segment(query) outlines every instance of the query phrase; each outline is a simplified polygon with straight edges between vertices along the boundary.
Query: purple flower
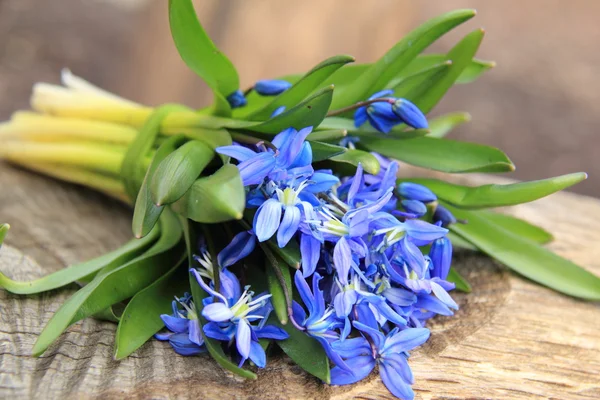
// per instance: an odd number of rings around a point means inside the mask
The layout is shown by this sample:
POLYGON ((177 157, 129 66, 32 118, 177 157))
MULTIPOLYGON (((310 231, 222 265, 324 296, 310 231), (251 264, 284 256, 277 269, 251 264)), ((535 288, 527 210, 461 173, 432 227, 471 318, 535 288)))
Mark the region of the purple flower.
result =
POLYGON ((429 330, 424 328, 409 328, 402 330, 395 328, 385 337, 378 329, 359 322, 354 322, 354 327, 361 331, 365 336, 331 344, 333 349, 346 359, 346 363, 354 373, 349 373, 348 371, 337 366, 331 369, 331 383, 338 385, 352 384, 368 376, 378 363, 381 379, 391 393, 401 399, 414 399, 414 393, 410 387, 414 380, 412 372, 407 362, 407 352, 426 342, 430 335, 429 330))

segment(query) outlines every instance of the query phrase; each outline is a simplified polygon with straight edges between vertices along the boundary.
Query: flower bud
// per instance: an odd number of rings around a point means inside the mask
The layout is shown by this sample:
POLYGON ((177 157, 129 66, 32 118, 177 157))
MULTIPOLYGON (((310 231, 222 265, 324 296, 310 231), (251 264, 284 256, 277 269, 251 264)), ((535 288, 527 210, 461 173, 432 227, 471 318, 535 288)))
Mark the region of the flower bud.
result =
POLYGON ((398 185, 398 190, 400 194, 404 199, 411 200, 417 200, 426 203, 432 202, 437 200, 437 196, 428 188, 422 185, 414 183, 408 182, 403 182, 398 185))
POLYGON ((277 95, 285 91, 290 88, 292 84, 286 81, 282 80, 258 80, 254 86, 254 90, 259 94, 265 96, 270 96, 277 95))
POLYGON ((286 106, 281 106, 277 108, 272 112, 272 113, 270 117, 273 118, 281 114, 286 111, 286 106))
POLYGON ((431 277, 438 277, 444 280, 447 278, 450 269, 452 257, 452 245, 450 240, 446 237, 442 237, 433 241, 429 254, 431 260, 433 265, 433 269, 431 272, 431 277))
POLYGON ((417 200, 402 200, 401 203, 404 209, 408 212, 417 216, 418 217, 425 215, 427 213, 427 209, 426 205, 422 202, 417 200))
POLYGON ((244 95, 241 90, 236 90, 236 91, 227 96, 227 100, 232 108, 237 108, 245 106, 247 103, 247 101, 244 95))
POLYGON ((433 221, 436 222, 441 221, 443 227, 446 227, 457 222, 456 218, 455 217, 448 209, 441 205, 437 205, 436 209, 433 216, 433 221))
POLYGON ((398 99, 394 104, 392 108, 394 114, 400 118, 407 125, 416 129, 424 129, 428 128, 428 124, 427 120, 425 116, 417 106, 411 102, 405 99, 398 99))

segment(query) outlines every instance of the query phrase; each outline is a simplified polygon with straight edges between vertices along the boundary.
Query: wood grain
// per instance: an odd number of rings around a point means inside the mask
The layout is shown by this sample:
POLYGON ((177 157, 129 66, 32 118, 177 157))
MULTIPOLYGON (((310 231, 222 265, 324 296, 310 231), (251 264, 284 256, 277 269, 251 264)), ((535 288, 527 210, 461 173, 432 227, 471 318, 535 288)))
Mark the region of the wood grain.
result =
MULTIPOLYGON (((454 317, 439 317, 432 320, 432 339, 412 355, 410 362, 416 378, 415 389, 418 399, 473 398, 516 399, 534 398, 591 399, 600 397, 600 309, 598 304, 586 303, 554 293, 516 276, 497 263, 477 253, 457 253, 455 265, 475 286, 472 294, 455 294, 461 308, 454 317)), ((130 357, 120 362, 112 360, 115 325, 89 319, 71 327, 45 355, 37 359, 30 356, 31 348, 44 325, 75 287, 23 298, 0 290, 0 398, 69 399, 171 398, 244 399, 391 399, 376 373, 356 386, 329 387, 304 373, 283 355, 270 360, 266 369, 259 371, 258 381, 246 382, 222 370, 206 356, 186 358, 176 355, 165 342, 151 341, 130 357)), ((0 170, 0 221, 10 222, 13 228, 0 255, 0 269, 11 277, 22 279, 37 277, 73 262, 84 260, 116 247, 129 238, 130 211, 113 201, 90 191, 25 172, 2 164, 0 170)), ((600 234, 596 228, 600 223, 600 202, 595 199, 564 193, 533 203, 511 208, 512 213, 552 230, 557 235, 551 249, 600 274, 600 234)), ((473 176, 467 182, 489 181, 490 177, 473 176)), ((413 174, 415 169, 403 168, 404 173, 413 174)))

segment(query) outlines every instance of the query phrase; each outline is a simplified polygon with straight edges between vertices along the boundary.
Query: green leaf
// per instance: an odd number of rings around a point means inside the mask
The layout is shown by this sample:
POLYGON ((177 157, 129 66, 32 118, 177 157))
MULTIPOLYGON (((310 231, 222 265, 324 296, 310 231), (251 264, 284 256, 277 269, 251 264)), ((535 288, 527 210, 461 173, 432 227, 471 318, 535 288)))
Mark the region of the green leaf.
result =
POLYGON ((461 112, 451 113, 440 116, 429 121, 429 132, 428 137, 443 138, 451 131, 456 127, 467 122, 471 120, 470 114, 461 112))
POLYGON ((555 254, 534 242, 524 238, 498 225, 479 216, 479 212, 472 212, 446 205, 457 218, 468 220, 468 224, 454 224, 449 228, 462 237, 475 245, 485 253, 501 262, 518 273, 530 279, 555 290, 574 297, 596 301, 600 301, 600 278, 571 262, 555 254))
POLYGON ((67 300, 52 317, 39 336, 33 348, 33 355, 38 356, 44 352, 52 342, 54 342, 67 327, 78 321, 101 311, 112 305, 128 298, 149 285, 161 276, 170 268, 174 259, 178 260, 181 255, 181 249, 179 245, 181 238, 181 228, 175 216, 169 211, 165 210, 161 216, 160 224, 161 236, 157 242, 146 252, 140 256, 122 265, 112 265, 108 268, 104 268, 90 283, 82 288, 67 300))
POLYGON ((330 141, 342 139, 343 137, 347 136, 347 131, 343 129, 332 129, 330 130, 316 130, 308 135, 307 140, 312 141, 330 141))
POLYGON ((405 93, 404 97, 412 101, 424 113, 428 113, 443 97, 450 87, 452 87, 461 74, 470 64, 473 57, 477 51, 484 35, 483 30, 479 29, 468 34, 448 53, 447 57, 451 61, 451 65, 444 71, 433 79, 420 85, 405 93))
POLYGON ((91 260, 70 266, 41 278, 30 281, 22 282, 12 280, 0 273, 0 287, 12 293, 19 294, 31 294, 44 292, 58 288, 80 280, 103 269, 113 269, 130 261, 149 248, 158 238, 160 234, 160 229, 156 228, 149 233, 145 238, 130 241, 118 249, 91 260))
POLYGON ((347 150, 347 148, 327 143, 315 141, 310 141, 311 146, 312 150, 312 161, 315 162, 326 160, 338 155, 344 154, 347 150))
MULTIPOLYGON (((10 228, 10 225, 5 223, 1 223, 3 224, 0 224, 0 249, 10 228)), ((0 283, 1 281, 1 276, 0 278, 0 283)))
POLYGON ((190 273, 189 276, 189 280, 195 308, 199 319, 200 327, 200 331, 204 340, 205 346, 212 357, 221 367, 247 379, 257 379, 256 374, 244 369, 240 368, 235 364, 231 362, 224 352, 219 341, 208 337, 204 333, 202 326, 207 322, 202 315, 203 301, 208 296, 196 281, 194 275, 190 273))
POLYGON ((188 192, 180 199, 171 205, 173 210, 186 217, 197 222, 206 223, 217 223, 242 218, 245 207, 245 190, 237 167, 231 164, 227 164, 222 167, 212 175, 196 180, 188 192))
POLYGON ((400 160, 412 165, 450 173, 485 172, 505 172, 515 170, 512 161, 501 151, 492 147, 466 142, 425 137, 403 140, 397 140, 378 137, 371 137, 362 136, 360 141, 357 145, 391 158, 400 160))
POLYGON ((429 20, 408 34, 391 49, 380 59, 358 77, 356 84, 337 89, 332 105, 333 109, 341 108, 365 99, 374 93, 386 87, 387 83, 406 67, 427 47, 445 33, 474 16, 475 10, 459 10, 450 12, 429 20))
MULTIPOLYGON (((485 61, 473 58, 457 79, 455 83, 460 84, 470 83, 479 78, 482 74, 495 66, 495 62, 491 61, 485 61)), ((414 59, 408 67, 403 71, 403 74, 411 74, 423 70, 432 66, 443 62, 449 60, 449 56, 446 54, 422 54, 414 59)))
POLYGON ((450 240, 454 248, 455 247, 473 251, 478 251, 479 249, 475 246, 461 237, 457 235, 452 232, 448 232, 447 236, 450 240))
POLYGON ((453 63, 450 60, 437 64, 408 76, 392 81, 389 85, 394 91, 393 97, 404 98, 411 92, 416 90, 424 85, 428 85, 432 82, 436 81, 439 77, 444 76, 453 63))
POLYGON ((164 206, 157 206, 152 199, 150 192, 149 185, 158 166, 166 157, 178 148, 181 144, 185 143, 185 137, 182 135, 177 135, 169 138, 158 148, 146 173, 135 202, 134 211, 132 222, 132 230, 135 237, 140 238, 148 234, 157 222, 163 210, 164 206))
POLYGON ((116 313, 114 308, 113 306, 109 306, 109 307, 95 314, 91 317, 97 320, 113 322, 118 323, 120 319, 120 316, 116 313))
POLYGON ((266 257, 266 275, 269 287, 269 291, 272 295, 271 300, 275 313, 280 323, 284 325, 288 323, 288 307, 284 289, 284 284, 288 294, 292 294, 292 287, 291 276, 288 265, 277 259, 278 258, 273 256, 271 257, 266 257))
POLYGON ((290 88, 274 98, 271 102, 261 109, 249 115, 247 119, 254 120, 268 120, 274 111, 281 106, 288 108, 297 104, 319 87, 331 74, 346 64, 354 61, 353 57, 345 55, 330 57, 316 66, 308 72, 290 88))
POLYGON ((272 251, 286 263, 292 268, 299 269, 301 264, 301 255, 299 246, 297 242, 292 240, 283 248, 279 247, 275 238, 273 238, 266 242, 269 246, 272 251))
POLYGON ((376 157, 370 153, 360 150, 354 149, 350 149, 345 152, 341 154, 331 157, 331 161, 347 163, 356 166, 361 163, 364 170, 368 173, 374 175, 378 174, 380 169, 380 164, 376 157))
POLYGON ((167 156, 158 166, 152 177, 150 188, 150 193, 155 204, 159 206, 173 203, 182 197, 191 187, 214 156, 215 152, 203 142, 197 141, 189 141, 167 156))
POLYGON ((448 275, 446 280, 455 284, 457 290, 464 292, 469 293, 473 290, 470 284, 453 268, 451 268, 448 275))
POLYGON ((427 186, 440 198, 458 207, 465 208, 488 208, 515 205, 533 201, 567 188, 587 178, 587 174, 580 172, 541 180, 500 185, 496 184, 490 184, 474 187, 458 185, 434 179, 408 179, 412 181, 427 186))
POLYGON ((186 257, 184 256, 171 270, 147 287, 136 294, 127 305, 120 319, 115 338, 115 359, 119 360, 128 356, 140 347, 165 325, 159 316, 162 314, 168 314, 172 312, 171 302, 175 296, 179 297, 189 289, 188 275, 186 257))
POLYGON ((483 210, 477 212, 478 216, 503 228, 510 231, 519 236, 530 240, 540 244, 545 244, 550 242, 554 239, 553 235, 542 228, 534 225, 528 222, 513 216, 496 212, 483 210))
POLYGON ((173 111, 185 111, 190 109, 181 105, 173 104, 167 104, 156 108, 146 120, 133 141, 129 146, 122 162, 120 174, 124 184, 126 192, 132 199, 136 199, 146 173, 143 160, 152 148, 159 133, 161 124, 166 117, 173 111))
POLYGON ((324 382, 330 384, 331 381, 329 363, 328 357, 320 343, 297 329, 291 324, 281 325, 275 318, 271 317, 268 322, 283 329, 289 334, 289 338, 284 340, 276 341, 277 344, 296 364, 307 372, 320 379, 324 382))
POLYGON ((340 130, 350 132, 354 135, 362 137, 378 137, 390 139, 411 139, 428 135, 430 131, 426 129, 413 130, 415 129, 405 130, 407 127, 396 127, 386 134, 381 133, 374 128, 367 124, 360 127, 359 128, 355 127, 353 120, 340 117, 327 117, 319 126, 317 133, 320 130, 340 130))
POLYGON ((169 18, 171 33, 176 47, 181 57, 188 67, 201 77, 215 93, 216 111, 221 115, 229 115, 231 110, 225 98, 239 89, 239 80, 237 72, 233 64, 214 44, 198 20, 191 0, 169 0, 169 18))

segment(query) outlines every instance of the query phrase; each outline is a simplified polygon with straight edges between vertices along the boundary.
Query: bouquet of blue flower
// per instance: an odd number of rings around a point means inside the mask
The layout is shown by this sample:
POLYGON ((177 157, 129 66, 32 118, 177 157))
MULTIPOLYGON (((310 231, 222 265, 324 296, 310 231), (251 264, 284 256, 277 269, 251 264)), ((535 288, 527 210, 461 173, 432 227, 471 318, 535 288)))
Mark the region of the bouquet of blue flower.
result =
MULTIPOLYGON (((43 353, 69 326, 89 316, 116 322, 115 359, 127 357, 152 338, 169 342, 177 354, 191 356, 206 352, 222 367, 245 378, 256 379, 255 368, 264 368, 269 353, 278 347, 307 372, 328 384, 345 385, 361 381, 377 367, 382 380, 392 394, 403 399, 414 398, 408 352, 429 340, 428 320, 438 315, 451 316, 458 306, 450 294, 453 290, 470 291, 469 283, 451 266, 454 246, 482 251, 522 275, 565 294, 589 300, 600 300, 600 278, 541 247, 552 235, 521 220, 485 209, 533 201, 586 179, 584 172, 530 182, 469 187, 434 179, 398 179, 399 162, 446 173, 512 172, 514 163, 497 148, 443 138, 452 128, 470 119, 464 112, 444 115, 428 121, 426 116, 452 85, 472 82, 494 64, 473 58, 483 37, 482 29, 471 32, 446 54, 420 54, 437 38, 476 15, 473 10, 457 10, 428 21, 405 37, 373 64, 354 64, 351 56, 336 56, 325 60, 306 73, 261 81, 241 91, 235 67, 214 45, 196 18, 191 0, 169 0, 169 15, 173 39, 182 58, 213 90, 214 103, 198 111, 175 103, 152 109, 104 91, 65 70, 62 75, 63 87, 39 83, 33 88, 32 111, 14 113, 11 120, 0 125, 0 156, 7 161, 58 178, 93 188, 133 206, 133 239, 115 251, 30 282, 18 282, 0 274, 0 286, 14 294, 40 293, 76 282, 82 287, 51 317, 32 350, 35 357, 43 353)), ((0 244, 9 226, 0 225, 0 244)))

